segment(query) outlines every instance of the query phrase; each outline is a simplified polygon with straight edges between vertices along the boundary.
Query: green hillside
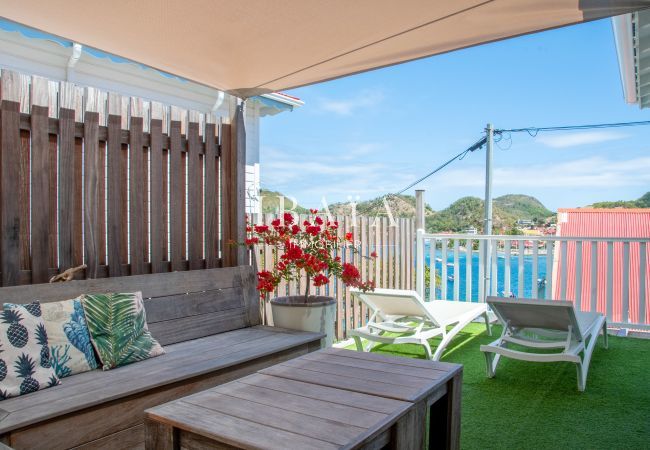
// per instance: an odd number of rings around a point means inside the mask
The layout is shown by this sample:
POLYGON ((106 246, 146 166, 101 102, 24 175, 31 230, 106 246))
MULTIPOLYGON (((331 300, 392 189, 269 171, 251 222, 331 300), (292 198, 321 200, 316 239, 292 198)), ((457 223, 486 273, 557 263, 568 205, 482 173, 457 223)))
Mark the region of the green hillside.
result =
POLYGON ((595 203, 591 206, 595 208, 650 208, 650 190, 638 199, 626 201, 624 200, 599 202, 595 203))
MULTIPOLYGON (((406 195, 391 195, 385 198, 393 217, 415 217, 416 209, 416 200, 414 196, 406 195)), ((387 216, 386 207, 382 196, 371 200, 358 202, 356 206, 357 215, 372 216, 387 216)), ((332 215, 347 215, 351 214, 351 207, 349 203, 335 203, 328 206, 332 215)), ((433 210, 429 205, 425 205, 425 214, 434 214, 433 210)))
MULTIPOLYGON (((553 212, 548 209, 534 197, 517 194, 510 194, 493 199, 493 226, 494 232, 509 232, 519 219, 542 222, 547 218, 554 216, 553 212)), ((458 232, 471 227, 476 228, 479 232, 483 229, 484 217, 484 201, 476 197, 464 197, 453 203, 448 207, 435 213, 426 219, 426 228, 428 232, 443 232, 447 231, 458 232)))
POLYGON ((543 219, 553 216, 555 214, 546 208, 539 200, 531 196, 519 194, 509 194, 495 198, 493 202, 493 207, 497 206, 516 219, 524 219, 528 220, 543 219))
MULTIPOLYGON (((263 213, 277 213, 280 208, 280 197, 284 196, 285 197, 284 202, 285 202, 284 207, 286 209, 293 207, 291 199, 285 196, 281 193, 280 192, 261 189, 260 194, 262 199, 262 203, 261 208, 263 213)), ((298 205, 292 210, 295 212, 301 214, 308 214, 309 210, 299 205, 298 205)))

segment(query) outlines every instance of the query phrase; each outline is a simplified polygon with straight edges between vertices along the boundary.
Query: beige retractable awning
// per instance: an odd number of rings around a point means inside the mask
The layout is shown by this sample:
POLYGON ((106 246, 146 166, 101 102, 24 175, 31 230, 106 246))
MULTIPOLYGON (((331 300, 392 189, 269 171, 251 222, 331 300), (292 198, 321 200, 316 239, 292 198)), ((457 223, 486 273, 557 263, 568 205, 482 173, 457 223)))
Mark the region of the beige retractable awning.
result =
POLYGON ((470 46, 532 32, 624 13, 650 6, 649 0, 175 0, 0 0, 0 15, 17 22, 243 97, 301 86, 470 46))

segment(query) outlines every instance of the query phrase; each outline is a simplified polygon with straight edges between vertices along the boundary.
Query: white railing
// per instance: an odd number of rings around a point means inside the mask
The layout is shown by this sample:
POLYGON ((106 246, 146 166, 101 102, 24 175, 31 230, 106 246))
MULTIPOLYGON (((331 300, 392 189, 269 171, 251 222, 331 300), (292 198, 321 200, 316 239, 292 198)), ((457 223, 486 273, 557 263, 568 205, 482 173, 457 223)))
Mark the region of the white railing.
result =
POLYGON ((650 309, 647 304, 650 296, 650 255, 647 250, 650 238, 589 238, 585 237, 472 235, 448 234, 426 234, 418 230, 416 242, 416 286, 421 295, 428 300, 443 299, 462 301, 485 301, 486 296, 511 296, 521 298, 565 299, 573 301, 576 309, 584 311, 599 311, 606 315, 611 326, 635 329, 650 329, 650 309), (425 287, 425 272, 429 272, 428 283, 425 287))

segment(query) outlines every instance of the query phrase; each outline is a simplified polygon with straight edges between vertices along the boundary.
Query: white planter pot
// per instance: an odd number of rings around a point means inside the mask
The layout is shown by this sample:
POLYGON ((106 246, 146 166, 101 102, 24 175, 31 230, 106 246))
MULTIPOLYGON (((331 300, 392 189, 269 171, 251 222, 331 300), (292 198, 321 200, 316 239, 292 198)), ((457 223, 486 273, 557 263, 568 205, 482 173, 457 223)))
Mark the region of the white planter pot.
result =
POLYGON ((336 303, 334 299, 330 297, 310 297, 310 301, 306 304, 303 296, 291 296, 287 297, 280 297, 270 300, 273 319, 273 325, 277 327, 299 330, 324 333, 326 336, 321 342, 321 347, 326 348, 331 347, 334 341, 334 325, 336 309, 336 303))

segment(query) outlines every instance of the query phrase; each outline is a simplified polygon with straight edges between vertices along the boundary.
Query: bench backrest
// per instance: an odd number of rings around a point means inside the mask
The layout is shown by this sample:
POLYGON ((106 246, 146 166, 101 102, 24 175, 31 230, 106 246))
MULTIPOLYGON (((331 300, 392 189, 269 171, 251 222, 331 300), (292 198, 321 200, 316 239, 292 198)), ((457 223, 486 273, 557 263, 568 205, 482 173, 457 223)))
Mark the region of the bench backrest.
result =
POLYGON ((97 279, 79 280, 59 283, 16 286, 0 288, 0 302, 27 303, 37 300, 43 303, 70 299, 86 293, 129 292, 142 291, 149 329, 155 338, 163 345, 190 340, 223 332, 260 324, 259 296, 256 290, 256 281, 254 269, 250 266, 238 267, 198 270, 97 279))

